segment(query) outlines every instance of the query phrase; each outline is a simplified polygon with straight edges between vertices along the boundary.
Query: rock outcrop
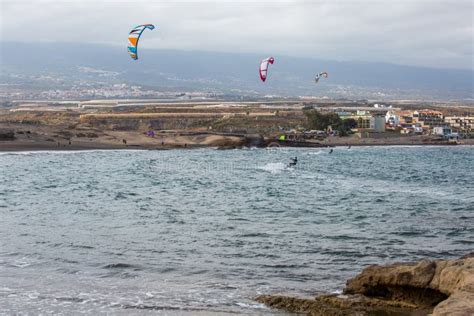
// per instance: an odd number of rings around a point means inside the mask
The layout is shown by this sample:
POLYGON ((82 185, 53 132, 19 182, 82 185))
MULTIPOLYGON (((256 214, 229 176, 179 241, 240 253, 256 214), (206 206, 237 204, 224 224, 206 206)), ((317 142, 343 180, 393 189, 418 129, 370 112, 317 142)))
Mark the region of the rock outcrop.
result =
POLYGON ((14 131, 10 130, 2 129, 0 129, 0 140, 13 140, 15 139, 15 135, 14 131))
POLYGON ((259 134, 246 134, 245 137, 245 145, 249 147, 264 147, 267 145, 263 136, 259 134))
POLYGON ((359 275, 348 281, 344 290, 344 295, 324 295, 311 299, 306 299, 281 296, 259 296, 257 300, 270 306, 293 312, 302 313, 315 316, 324 315, 425 315, 431 314, 435 316, 456 315, 474 315, 474 252, 459 259, 451 260, 422 261, 417 263, 398 263, 385 266, 373 265, 365 268, 359 275))
POLYGON ((271 307, 299 314, 306 314, 312 316, 400 316, 416 316, 427 315, 430 309, 422 308, 412 304, 375 298, 371 298, 361 295, 322 295, 318 296, 313 299, 307 299, 275 295, 262 295, 257 298, 258 301, 271 307))

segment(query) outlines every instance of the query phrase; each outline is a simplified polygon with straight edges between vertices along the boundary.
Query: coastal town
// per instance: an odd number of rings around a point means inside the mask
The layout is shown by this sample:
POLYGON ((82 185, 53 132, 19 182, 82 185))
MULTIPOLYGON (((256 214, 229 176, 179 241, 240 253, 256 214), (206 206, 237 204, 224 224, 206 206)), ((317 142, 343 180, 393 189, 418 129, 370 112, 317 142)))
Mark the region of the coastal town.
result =
POLYGON ((429 109, 425 109, 415 110, 387 107, 383 105, 375 104, 373 109, 355 109, 333 110, 342 120, 353 119, 355 125, 352 131, 358 133, 359 137, 373 137, 377 135, 388 135, 384 133, 395 135, 397 134, 406 135, 420 135, 439 136, 447 140, 453 140, 468 139, 473 137, 474 116, 468 112, 460 114, 453 113, 448 109, 444 111, 429 109))
POLYGON ((299 98, 289 99, 266 98, 250 101, 222 99, 207 95, 186 96, 185 100, 181 96, 168 99, 117 99, 69 101, 60 100, 54 101, 12 101, 0 110, 1 138, 12 142, 2 142, 2 147, 14 149, 17 145, 35 148, 76 148, 120 148, 129 147, 150 149, 209 146, 223 148, 239 148, 243 146, 256 146, 325 147, 353 145, 442 145, 471 144, 474 139, 473 125, 474 121, 474 109, 469 104, 454 106, 448 103, 404 102, 382 102, 363 100, 336 100, 299 98))

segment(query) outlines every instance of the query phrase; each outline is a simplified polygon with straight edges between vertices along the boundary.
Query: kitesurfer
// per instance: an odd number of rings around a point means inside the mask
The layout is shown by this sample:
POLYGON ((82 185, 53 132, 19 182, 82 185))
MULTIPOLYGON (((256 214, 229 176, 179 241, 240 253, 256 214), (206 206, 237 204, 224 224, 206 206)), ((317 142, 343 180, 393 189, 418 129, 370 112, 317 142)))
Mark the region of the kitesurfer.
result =
POLYGON ((296 165, 298 160, 297 157, 293 157, 295 158, 290 158, 290 162, 288 163, 288 167, 294 166, 296 165))

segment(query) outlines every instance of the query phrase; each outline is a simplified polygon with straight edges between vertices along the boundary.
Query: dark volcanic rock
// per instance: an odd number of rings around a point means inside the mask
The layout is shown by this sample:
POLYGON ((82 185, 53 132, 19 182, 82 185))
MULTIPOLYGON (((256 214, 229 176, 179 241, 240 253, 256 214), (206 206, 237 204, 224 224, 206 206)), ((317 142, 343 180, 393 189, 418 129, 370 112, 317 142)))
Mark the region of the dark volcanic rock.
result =
POLYGON ((13 130, 0 129, 0 141, 3 140, 14 140, 15 138, 15 134, 13 130))
POLYGON ((248 134, 246 135, 245 136, 245 145, 249 147, 264 147, 267 145, 263 136, 259 134, 248 134))

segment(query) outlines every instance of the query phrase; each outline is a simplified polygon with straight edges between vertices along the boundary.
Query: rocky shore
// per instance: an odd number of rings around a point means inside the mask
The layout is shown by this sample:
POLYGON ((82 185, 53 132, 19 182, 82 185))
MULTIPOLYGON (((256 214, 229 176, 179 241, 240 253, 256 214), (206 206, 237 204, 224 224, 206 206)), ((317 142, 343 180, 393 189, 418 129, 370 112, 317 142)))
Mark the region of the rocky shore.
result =
POLYGON ((375 265, 369 266, 353 279, 348 280, 342 295, 320 295, 313 298, 301 298, 278 295, 263 295, 256 298, 256 300, 276 309, 316 316, 335 316, 356 315, 365 316, 426 315, 441 316, 454 315, 463 316, 474 315, 474 252, 454 260, 425 260, 415 263, 397 263, 385 266, 375 265))

